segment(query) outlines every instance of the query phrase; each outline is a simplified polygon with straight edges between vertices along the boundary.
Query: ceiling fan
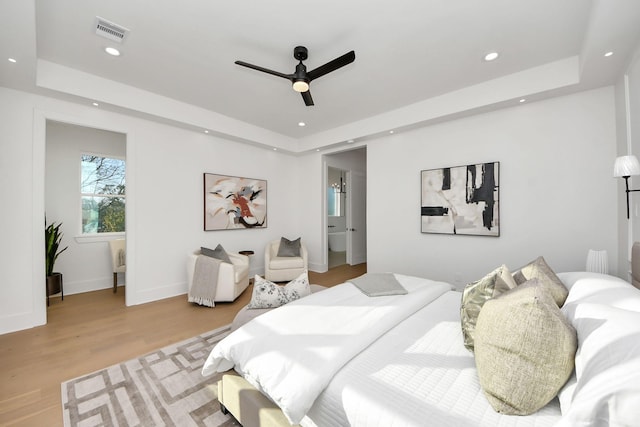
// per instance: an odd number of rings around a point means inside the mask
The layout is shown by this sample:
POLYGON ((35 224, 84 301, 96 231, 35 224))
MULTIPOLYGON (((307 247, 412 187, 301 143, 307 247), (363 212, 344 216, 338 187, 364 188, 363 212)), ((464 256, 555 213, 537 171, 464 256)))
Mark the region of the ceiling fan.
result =
POLYGON ((290 80, 294 91, 300 92, 304 101, 306 106, 310 106, 315 105, 309 90, 310 82, 342 67, 351 63, 355 60, 355 53, 353 50, 313 70, 307 72, 306 67, 302 62, 308 58, 308 51, 306 47, 302 46, 298 46, 294 48, 293 54, 294 58, 300 61, 296 67, 294 74, 287 74, 275 71, 259 66, 240 61, 235 61, 235 64, 270 74, 290 80))

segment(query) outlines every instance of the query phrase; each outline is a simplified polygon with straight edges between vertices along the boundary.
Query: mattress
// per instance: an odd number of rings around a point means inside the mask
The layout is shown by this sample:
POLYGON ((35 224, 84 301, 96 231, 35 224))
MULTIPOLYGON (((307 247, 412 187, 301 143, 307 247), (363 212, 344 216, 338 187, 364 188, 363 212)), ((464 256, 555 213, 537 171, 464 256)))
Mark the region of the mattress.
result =
POLYGON ((346 364, 334 377, 317 399, 301 423, 303 427, 346 426, 389 427, 433 425, 438 426, 475 427, 479 426, 494 427, 499 426, 534 427, 553 426, 562 416, 557 398, 535 414, 526 417, 501 415, 493 410, 484 396, 478 381, 473 355, 464 348, 460 325, 459 311, 461 292, 448 291, 393 328, 346 364))

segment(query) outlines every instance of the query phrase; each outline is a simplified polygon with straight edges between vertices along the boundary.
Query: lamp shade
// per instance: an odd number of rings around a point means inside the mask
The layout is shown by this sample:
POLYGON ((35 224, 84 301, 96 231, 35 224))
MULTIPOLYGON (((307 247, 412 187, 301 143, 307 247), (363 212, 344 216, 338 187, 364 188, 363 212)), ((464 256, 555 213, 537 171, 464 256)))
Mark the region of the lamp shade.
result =
POLYGON ((621 156, 616 158, 614 166, 614 177, 620 177, 636 175, 640 175, 640 164, 636 156, 632 155, 628 155, 626 156, 621 156))
POLYGON ((586 271, 599 273, 606 274, 608 273, 608 256, 606 250, 589 250, 588 253, 586 263, 586 271))

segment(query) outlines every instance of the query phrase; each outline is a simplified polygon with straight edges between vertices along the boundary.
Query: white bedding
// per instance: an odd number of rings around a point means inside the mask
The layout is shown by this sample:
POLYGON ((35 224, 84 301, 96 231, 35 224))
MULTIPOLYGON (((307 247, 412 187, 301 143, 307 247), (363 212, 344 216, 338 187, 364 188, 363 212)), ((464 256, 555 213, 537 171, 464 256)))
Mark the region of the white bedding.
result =
POLYGON ((281 307, 253 320, 221 342, 212 352, 202 374, 234 368, 279 405, 292 421, 300 420, 303 427, 348 426, 379 427, 432 426, 565 427, 636 426, 640 415, 640 388, 639 384, 640 348, 638 342, 640 318, 640 291, 621 279, 594 273, 558 273, 570 292, 562 311, 577 330, 579 347, 576 356, 576 373, 559 393, 562 409, 557 398, 535 414, 527 416, 509 416, 496 413, 485 398, 479 384, 473 355, 464 348, 459 317, 461 294, 450 290, 449 285, 418 278, 395 275, 408 291, 408 295, 369 298, 350 284, 343 284, 281 307))
POLYGON ((494 426, 541 427, 554 425, 560 418, 560 409, 556 399, 532 416, 508 416, 495 413, 481 391, 472 354, 464 348, 460 326, 459 309, 461 296, 459 292, 449 291, 390 331, 353 359, 336 375, 316 401, 305 419, 301 422, 301 426, 357 426, 378 427, 397 426, 454 426, 459 427, 494 426))
POLYGON ((293 302, 260 316, 232 333, 215 346, 204 365, 202 375, 234 369, 253 385, 265 393, 277 404, 292 424, 300 422, 316 399, 332 378, 346 363, 390 329, 444 293, 452 289, 450 284, 395 274, 397 279, 407 291, 407 295, 368 297, 350 283, 334 287, 293 302))

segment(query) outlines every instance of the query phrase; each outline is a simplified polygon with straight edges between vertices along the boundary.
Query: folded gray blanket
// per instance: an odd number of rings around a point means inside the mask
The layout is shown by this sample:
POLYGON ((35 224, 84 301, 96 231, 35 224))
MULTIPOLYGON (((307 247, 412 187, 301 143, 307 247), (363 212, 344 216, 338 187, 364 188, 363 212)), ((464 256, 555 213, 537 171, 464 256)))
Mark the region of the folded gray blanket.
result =
POLYGON ((211 307, 215 306, 214 298, 216 293, 219 268, 222 261, 218 259, 202 255, 198 255, 195 265, 193 282, 188 294, 188 301, 201 305, 211 307))
POLYGON ((400 284, 392 273, 368 273, 357 278, 348 281, 353 284, 366 295, 370 297, 394 295, 403 295, 408 293, 406 289, 400 284))

